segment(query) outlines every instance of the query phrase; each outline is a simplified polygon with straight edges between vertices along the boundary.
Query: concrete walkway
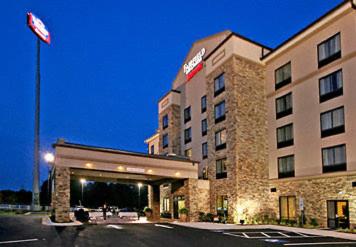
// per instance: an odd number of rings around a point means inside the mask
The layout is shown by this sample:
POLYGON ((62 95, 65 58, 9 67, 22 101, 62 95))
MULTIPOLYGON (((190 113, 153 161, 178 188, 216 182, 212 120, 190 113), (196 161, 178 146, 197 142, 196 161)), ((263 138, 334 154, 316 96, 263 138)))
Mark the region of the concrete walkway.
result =
POLYGON ((338 232, 330 230, 312 229, 293 227, 284 226, 276 225, 246 225, 224 224, 215 223, 201 222, 178 222, 177 221, 170 223, 176 225, 193 228, 211 230, 242 230, 247 229, 269 229, 283 231, 295 232, 314 235, 324 236, 345 239, 352 240, 356 241, 356 234, 338 232))

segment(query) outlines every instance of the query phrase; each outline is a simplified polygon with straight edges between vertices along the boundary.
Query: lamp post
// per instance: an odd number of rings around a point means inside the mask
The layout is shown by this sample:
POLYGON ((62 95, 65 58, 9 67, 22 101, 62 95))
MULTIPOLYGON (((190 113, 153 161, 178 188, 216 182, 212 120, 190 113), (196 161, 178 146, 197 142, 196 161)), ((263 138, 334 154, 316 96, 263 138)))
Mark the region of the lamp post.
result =
POLYGON ((138 187, 139 197, 138 203, 139 201, 138 206, 139 210, 141 206, 140 192, 141 188, 143 184, 142 183, 138 183, 138 187))
POLYGON ((81 188, 81 204, 83 204, 83 198, 84 184, 86 183, 86 179, 82 178, 81 180, 80 178, 81 188))

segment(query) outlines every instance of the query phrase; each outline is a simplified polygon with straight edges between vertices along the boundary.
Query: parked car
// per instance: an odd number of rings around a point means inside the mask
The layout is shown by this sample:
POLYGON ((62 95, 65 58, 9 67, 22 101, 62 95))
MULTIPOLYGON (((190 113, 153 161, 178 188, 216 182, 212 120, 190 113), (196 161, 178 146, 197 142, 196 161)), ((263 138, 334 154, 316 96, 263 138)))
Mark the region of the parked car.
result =
POLYGON ((139 217, 138 213, 134 210, 130 208, 122 208, 124 209, 120 209, 119 212, 118 216, 121 218, 138 219, 139 219, 139 217))
POLYGON ((84 206, 76 206, 74 209, 74 215, 77 220, 82 222, 86 222, 89 221, 89 211, 88 209, 83 207, 84 206))

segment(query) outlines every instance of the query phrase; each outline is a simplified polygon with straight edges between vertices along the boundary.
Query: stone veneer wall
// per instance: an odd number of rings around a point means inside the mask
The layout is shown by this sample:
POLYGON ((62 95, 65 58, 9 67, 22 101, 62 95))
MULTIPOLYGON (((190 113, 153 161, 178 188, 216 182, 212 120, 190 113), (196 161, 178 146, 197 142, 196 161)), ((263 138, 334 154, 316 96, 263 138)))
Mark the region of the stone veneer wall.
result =
POLYGON ((148 207, 152 209, 152 217, 150 217, 154 220, 159 220, 160 216, 160 187, 157 185, 149 185, 148 188, 148 207))
POLYGON ((159 151, 160 154, 165 153, 173 153, 181 156, 180 131, 181 126, 180 122, 181 114, 180 110, 180 106, 175 104, 172 104, 159 114, 159 134, 160 132, 159 141, 160 144, 159 151), (162 119, 164 115, 165 115, 168 114, 168 118, 169 122, 168 127, 164 129, 162 127, 162 119), (167 148, 163 148, 163 135, 165 134, 168 133, 169 143, 167 148))
POLYGON ((268 155, 267 136, 267 118, 265 90, 264 86, 265 74, 263 66, 235 55, 207 76, 208 130, 208 175, 211 182, 210 191, 211 211, 216 214, 216 198, 220 195, 226 195, 228 198, 228 222, 237 222, 241 219, 248 220, 265 207, 268 190, 268 163, 267 159, 268 155), (227 134, 226 149, 215 151, 215 132, 225 128, 227 134), (214 118, 214 105, 222 101, 225 100, 226 120, 216 124, 214 118), (223 179, 216 179, 216 160, 227 157, 227 178, 223 179), (214 98, 214 79, 224 72, 225 84, 225 91, 214 98))
POLYGON ((269 207, 273 209, 279 219, 279 196, 296 196, 297 202, 296 201, 297 217, 301 215, 301 211, 299 209, 299 202, 300 198, 303 198, 304 204, 304 211, 308 221, 312 218, 316 219, 321 227, 327 227, 327 200, 349 200, 349 208, 350 226, 354 228, 356 227, 356 209, 355 205, 356 201, 356 189, 352 187, 352 182, 356 180, 356 175, 337 175, 332 174, 306 179, 301 179, 295 178, 275 180, 270 180, 270 188, 277 188, 277 192, 269 192, 270 203, 269 207))
POLYGON ((70 222, 70 215, 69 217, 70 209, 70 168, 64 167, 56 167, 55 170, 55 181, 54 190, 52 193, 52 207, 54 210, 55 221, 61 223, 70 222))

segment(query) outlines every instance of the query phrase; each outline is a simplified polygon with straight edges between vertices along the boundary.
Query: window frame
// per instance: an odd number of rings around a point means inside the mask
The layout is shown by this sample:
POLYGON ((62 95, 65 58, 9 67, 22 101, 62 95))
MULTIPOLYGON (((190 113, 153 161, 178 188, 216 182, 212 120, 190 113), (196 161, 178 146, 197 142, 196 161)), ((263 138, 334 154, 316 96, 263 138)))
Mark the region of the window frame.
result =
POLYGON ((214 78, 214 97, 218 96, 219 95, 225 91, 225 74, 224 72, 218 75, 218 76, 214 78), (223 78, 223 83, 224 85, 218 89, 216 90, 215 84, 216 86, 216 80, 220 79, 218 78, 223 78))
POLYGON ((201 132, 202 136, 206 136, 207 135, 208 127, 208 123, 206 118, 204 119, 202 119, 201 122, 201 132), (205 125, 202 123, 206 123, 206 130, 204 130, 203 126, 205 125))
POLYGON ((153 143, 151 146, 150 144, 150 154, 153 155, 154 155, 154 151, 155 147, 153 143))
POLYGON ((168 133, 164 134, 163 133, 162 140, 162 145, 163 149, 168 147, 169 145, 169 137, 168 133), (167 140, 167 142, 165 145, 165 140, 167 140))
POLYGON ((201 97, 201 113, 202 113, 206 112, 207 108, 207 96, 205 95, 201 97), (203 103, 204 102, 206 103, 203 103))
POLYGON ((317 51, 318 67, 319 69, 325 66, 342 57, 342 55, 341 32, 339 32, 335 34, 319 43, 317 46, 317 51), (320 60, 319 55, 320 57, 319 51, 319 47, 324 44, 328 42, 337 36, 341 37, 340 38, 340 50, 337 52, 322 60, 320 60))
POLYGON ((319 79, 319 103, 322 103, 329 100, 343 95, 343 89, 344 85, 343 76, 343 70, 341 69, 339 69, 326 75, 320 78, 319 79), (321 95, 321 81, 324 79, 337 73, 341 73, 341 81, 342 87, 334 91, 321 95))
POLYGON ((291 83, 292 81, 292 66, 291 61, 290 61, 275 69, 274 74, 275 90, 277 90, 291 83), (277 72, 287 66, 290 65, 290 77, 285 79, 284 80, 277 83, 277 72))
POLYGON ((291 177, 295 177, 295 155, 293 154, 289 155, 283 156, 277 158, 278 174, 278 179, 291 177), (293 171, 283 172, 280 171, 280 163, 279 161, 283 159, 290 158, 292 157, 293 159, 293 171))
POLYGON ((215 172, 216 176, 215 175, 216 179, 222 179, 227 178, 227 168, 226 161, 227 163, 227 158, 220 158, 222 159, 217 159, 215 162, 215 168, 216 168, 215 172), (219 164, 220 168, 220 172, 218 174, 218 162, 222 162, 220 163, 219 164), (224 168, 226 169, 223 169, 224 168))
MULTIPOLYGON (((345 110, 344 106, 341 106, 336 108, 320 113, 320 124, 321 138, 323 138, 339 134, 345 133, 345 110), (323 130, 322 120, 322 116, 326 114, 331 113, 333 114, 334 111, 341 110, 339 109, 343 109, 343 125, 338 126, 323 130)), ((331 120, 333 124, 333 115, 331 115, 331 120)))
MULTIPOLYGON (((279 119, 286 116, 293 114, 293 96, 292 92, 290 92, 288 93, 283 95, 277 98, 276 98, 275 102, 276 118, 277 119, 279 119), (291 108, 283 110, 284 111, 278 112, 278 103, 276 103, 280 100, 282 100, 287 97, 290 96, 291 98, 291 108)), ((284 105, 286 105, 286 100, 284 100, 284 105)))
POLYGON ((186 123, 190 121, 191 119, 191 106, 189 106, 185 108, 184 111, 183 116, 184 114, 183 118, 184 116, 184 123, 186 123))
POLYGON ((186 144, 191 142, 192 140, 192 129, 190 126, 188 129, 187 127, 184 131, 184 143, 186 144), (189 133, 189 137, 187 137, 187 133, 189 133))
POLYGON ((225 100, 222 100, 222 101, 214 105, 214 116, 215 124, 216 124, 225 120, 226 118, 226 107, 225 100), (222 115, 217 118, 216 115, 216 111, 217 113, 216 109, 220 106, 222 106, 223 104, 224 111, 223 115, 222 115))
POLYGON ((188 158, 191 158, 192 156, 192 148, 189 148, 184 151, 184 156, 188 158), (190 155, 188 154, 190 151, 190 155))
POLYGON ((164 129, 168 128, 169 124, 169 119, 168 114, 165 114, 162 118, 162 129, 164 129))
POLYGON ((279 199, 279 203, 280 219, 283 220, 296 220, 297 216, 297 200, 296 196, 280 196, 279 199), (282 198, 286 199, 287 205, 287 218, 282 217, 282 198), (295 204, 293 204, 295 216, 294 217, 290 217, 291 210, 290 205, 290 199, 292 199, 293 197, 294 203, 295 204))
POLYGON ((205 142, 203 143, 202 144, 202 159, 204 159, 208 158, 208 144, 209 143, 205 142), (206 146, 206 155, 204 152, 205 148, 204 150, 204 146, 206 146))
MULTIPOLYGON (((347 153, 346 144, 342 144, 338 145, 325 147, 321 149, 322 161, 322 169, 323 173, 337 172, 340 171, 347 171, 347 153), (329 150, 337 148, 339 148, 340 147, 344 147, 345 157, 344 156, 345 161, 344 163, 336 164, 334 164, 326 166, 324 164, 324 150, 329 150)), ((333 157, 335 161, 335 153, 333 153, 333 157)))
MULTIPOLYGON (((225 129, 221 129, 215 132, 214 139, 215 137, 215 150, 218 151, 226 148, 226 143, 227 139, 226 141, 227 138, 225 140, 225 142, 218 145, 217 144, 216 139, 217 141, 216 137, 218 133, 223 133, 221 132, 225 131, 225 136, 226 138, 227 136, 226 129, 224 128, 225 129)), ((220 138, 221 140, 221 136, 220 134, 220 138)))
POLYGON ((290 146, 293 146, 294 144, 294 128, 293 123, 290 123, 279 127, 276 129, 276 133, 277 147, 278 149, 290 146), (281 129, 288 127, 291 126, 292 126, 292 139, 286 140, 279 142, 278 137, 278 130, 281 129))

